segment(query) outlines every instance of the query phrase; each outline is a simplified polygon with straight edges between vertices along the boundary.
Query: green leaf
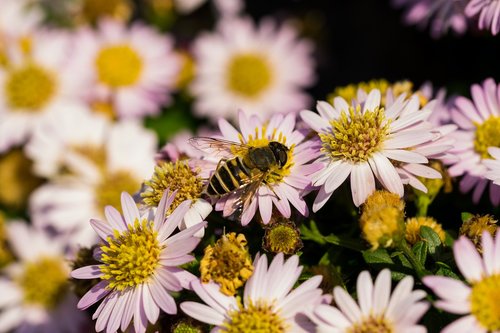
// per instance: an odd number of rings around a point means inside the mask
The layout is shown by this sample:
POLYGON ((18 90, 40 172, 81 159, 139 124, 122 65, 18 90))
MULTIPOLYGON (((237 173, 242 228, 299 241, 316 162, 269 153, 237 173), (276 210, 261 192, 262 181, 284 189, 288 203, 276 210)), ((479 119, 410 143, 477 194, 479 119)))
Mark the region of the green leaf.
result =
POLYGON ((324 236, 321 234, 314 220, 311 220, 309 229, 308 227, 305 223, 300 226, 300 230, 301 234, 303 240, 310 240, 315 242, 321 245, 325 244, 324 236))
POLYGON ((438 266, 439 267, 435 274, 438 275, 449 277, 459 280, 461 280, 461 278, 452 270, 450 266, 443 262, 436 262, 436 266, 438 266))
POLYGON ((433 230, 430 228, 426 226, 421 226, 420 231, 420 235, 422 239, 423 240, 427 242, 428 249, 428 253, 432 254, 431 255, 435 253, 437 247, 441 246, 441 241, 437 233, 433 230))
POLYGON ((468 220, 472 217, 474 216, 474 215, 468 212, 462 212, 461 215, 462 222, 466 222, 468 220))
POLYGON ((369 264, 394 264, 393 260, 389 254, 386 249, 381 248, 373 251, 371 250, 362 251, 362 254, 365 261, 369 264))
POLYGON ((416 257, 422 264, 424 267, 426 261, 428 250, 428 243, 423 241, 419 241, 413 246, 412 250, 416 257))

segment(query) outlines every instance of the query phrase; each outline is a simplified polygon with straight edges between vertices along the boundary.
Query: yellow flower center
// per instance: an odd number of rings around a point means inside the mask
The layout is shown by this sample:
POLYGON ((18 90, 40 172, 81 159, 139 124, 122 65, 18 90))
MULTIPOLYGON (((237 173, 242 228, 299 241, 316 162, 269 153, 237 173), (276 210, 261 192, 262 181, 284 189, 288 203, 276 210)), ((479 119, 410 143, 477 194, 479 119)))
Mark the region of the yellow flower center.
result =
POLYGON ((230 91, 237 94, 250 99, 259 97, 272 83, 273 79, 273 73, 272 68, 268 61, 264 56, 257 53, 242 53, 234 56, 229 62, 227 70, 227 86, 230 91))
POLYGON ((203 182, 198 173, 192 170, 186 161, 178 161, 174 163, 170 162, 165 162, 155 167, 155 171, 151 179, 144 184, 151 188, 140 194, 144 201, 149 206, 157 206, 159 203, 166 189, 173 191, 176 190, 178 191, 174 200, 167 213, 168 215, 179 206, 184 200, 195 200, 200 198, 203 188, 203 182))
POLYGON ((121 192, 134 193, 140 189, 141 181, 136 179, 129 171, 115 171, 115 172, 104 175, 101 182, 95 189, 96 200, 96 204, 100 211, 103 211, 106 206, 109 205, 115 207, 120 207, 121 197, 121 192))
POLYGON ((300 233, 294 223, 288 221, 286 222, 276 222, 267 227, 265 232, 264 239, 264 245, 265 249, 271 252, 276 253, 282 252, 285 254, 294 254, 301 248, 303 244, 300 237, 300 233))
POLYGON ((94 163, 103 170, 106 166, 106 152, 104 146, 86 145, 74 145, 70 147, 70 150, 84 157, 94 163))
POLYGON ((98 21, 101 17, 111 17, 116 19, 125 21, 130 17, 131 13, 132 5, 130 1, 126 0, 108 0, 104 1, 100 0, 84 0, 82 6, 81 12, 85 20, 90 22, 94 22, 98 21))
POLYGON ((500 133, 500 117, 496 116, 492 116, 481 124, 476 124, 476 129, 474 143, 474 149, 481 157, 486 159, 491 158, 490 154, 488 152, 488 147, 500 147, 500 135, 497 134, 500 133))
POLYGON ((363 322, 356 323, 348 329, 347 333, 391 333, 395 332, 392 324, 387 321, 384 317, 375 317, 371 316, 361 321, 363 322))
POLYGON ((229 313, 230 320, 224 323, 222 326, 221 332, 230 333, 284 333, 289 329, 288 325, 283 318, 280 317, 278 313, 276 313, 271 305, 268 305, 264 302, 259 302, 256 304, 251 303, 247 308, 240 307, 240 309, 229 313))
POLYGON ((320 133, 319 136, 322 142, 322 152, 331 155, 332 159, 340 159, 350 161, 356 163, 367 161, 374 153, 380 151, 383 143, 389 132, 389 123, 385 118, 385 114, 384 109, 378 107, 373 110, 367 110, 363 114, 359 106, 355 109, 351 106, 348 112, 343 111, 338 119, 331 120, 331 133, 320 133))
POLYGON ((33 262, 27 263, 22 274, 17 278, 17 282, 24 292, 24 300, 26 304, 39 305, 46 309, 52 309, 57 306, 62 299, 68 289, 68 273, 64 268, 62 258, 45 257, 33 262))
POLYGON ((498 227, 497 220, 491 215, 487 214, 485 215, 475 215, 463 222, 463 223, 459 230, 459 235, 464 235, 472 241, 476 247, 479 252, 482 253, 482 246, 481 241, 483 232, 485 231, 489 232, 493 237, 498 227))
POLYGON ((56 78, 53 73, 35 64, 29 64, 25 66, 11 71, 6 79, 5 88, 7 103, 11 108, 18 109, 29 110, 34 112, 39 111, 50 102, 56 92, 57 86, 56 78))
MULTIPOLYGON (((285 177, 289 175, 294 164, 293 157, 293 152, 296 144, 290 146, 285 143, 287 139, 282 132, 278 133, 276 129, 272 132, 271 138, 267 138, 265 134, 267 129, 265 125, 262 128, 255 128, 254 135, 250 134, 245 142, 245 141, 240 133, 240 142, 251 147, 258 148, 268 147, 270 142, 274 141, 283 144, 288 148, 287 157, 287 162, 280 168, 277 163, 271 165, 264 180, 264 184, 273 184, 282 182, 285 177)), ((248 151, 240 151, 235 145, 233 148, 233 154, 244 158, 248 151)))
POLYGON ((20 149, 15 149, 2 156, 0 154, 0 203, 17 209, 24 207, 27 203, 30 193, 44 181, 32 174, 32 161, 28 159, 20 149))
POLYGON ((490 332, 500 330, 500 302, 498 301, 500 298, 500 274, 496 274, 491 276, 483 278, 481 281, 473 285, 470 296, 471 312, 483 327, 490 332))
POLYGON ((114 88, 118 88, 132 85, 136 83, 140 77, 143 67, 143 61, 138 53, 128 45, 114 45, 102 49, 98 54, 96 60, 96 64, 99 81, 114 88))
POLYGON ((253 267, 250 255, 246 246, 247 242, 245 236, 241 234, 230 233, 219 239, 214 246, 208 245, 205 249, 203 258, 200 263, 201 281, 207 283, 211 280, 217 283, 221 286, 221 292, 227 295, 234 295, 237 289, 243 285, 253 273, 253 267))
POLYGON ((0 269, 4 267, 9 263, 12 261, 13 257, 9 248, 7 244, 7 237, 5 225, 5 218, 4 214, 0 211, 0 269))
POLYGON ((92 101, 90 106, 93 111, 106 117, 107 119, 116 120, 117 116, 115 109, 112 103, 108 101, 94 101, 93 103, 92 101))
POLYGON ((108 237, 107 241, 109 245, 100 246, 103 253, 101 257, 103 264, 99 267, 103 275, 101 278, 109 282, 108 288, 119 290, 123 290, 129 287, 134 287, 147 281, 154 272, 159 264, 160 254, 162 249, 157 238, 157 233, 153 228, 153 223, 145 219, 140 222, 136 219, 133 227, 129 225, 127 230, 121 233, 115 229, 113 237, 108 237))
POLYGON ((406 226, 405 237, 407 242, 412 245, 416 244, 417 242, 421 240, 420 235, 420 230, 422 226, 426 226, 432 229, 438 235, 443 243, 445 239, 445 233, 440 224, 435 221, 432 217, 426 217, 420 216, 422 217, 409 218, 406 222, 406 226))

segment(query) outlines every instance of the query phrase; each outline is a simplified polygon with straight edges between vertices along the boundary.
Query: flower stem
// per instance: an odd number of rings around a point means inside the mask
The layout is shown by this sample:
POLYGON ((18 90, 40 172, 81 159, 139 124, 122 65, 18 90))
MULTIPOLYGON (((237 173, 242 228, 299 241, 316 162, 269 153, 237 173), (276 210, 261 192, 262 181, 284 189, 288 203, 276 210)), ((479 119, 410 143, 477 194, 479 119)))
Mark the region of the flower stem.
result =
POLYGON ((424 276, 429 274, 426 270, 424 266, 422 264, 416 257, 412 250, 408 245, 405 240, 402 240, 399 245, 399 249, 404 253, 406 257, 413 267, 417 275, 420 279, 424 276))

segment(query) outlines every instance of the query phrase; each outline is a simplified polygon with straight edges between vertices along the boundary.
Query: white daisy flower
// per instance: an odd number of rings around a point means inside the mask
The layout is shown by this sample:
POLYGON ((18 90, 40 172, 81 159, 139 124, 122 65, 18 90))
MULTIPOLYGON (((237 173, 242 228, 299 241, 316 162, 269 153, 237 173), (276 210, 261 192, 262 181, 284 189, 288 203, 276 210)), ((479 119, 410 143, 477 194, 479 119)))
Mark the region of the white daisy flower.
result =
POLYGON ((91 220, 92 227, 102 240, 97 257, 101 264, 82 267, 71 272, 72 277, 82 279, 100 278, 102 281, 90 289, 78 303, 78 309, 86 309, 100 300, 104 299, 92 316, 96 321, 96 331, 116 332, 119 328, 123 332, 132 324, 136 333, 145 333, 149 322, 154 324, 158 319, 161 310, 172 315, 177 313, 177 307, 174 299, 170 293, 179 291, 188 287, 190 281, 197 277, 178 267, 195 259, 189 253, 195 249, 200 240, 192 235, 205 226, 202 223, 172 235, 183 219, 190 206, 190 201, 185 201, 166 219, 166 212, 174 199, 175 194, 170 195, 166 190, 156 212, 148 211, 141 215, 130 194, 123 193, 121 199, 122 216, 113 206, 107 206, 105 211, 107 221, 91 220))
POLYGON ((467 283, 449 277, 439 276, 427 276, 423 278, 424 284, 431 289, 440 299, 436 302, 435 306, 448 312, 463 316, 445 327, 441 333, 484 333, 491 332, 496 333, 500 332, 500 316, 499 307, 500 285, 500 233, 497 228, 496 236, 494 240, 489 232, 484 231, 481 239, 483 254, 481 256, 472 242, 464 236, 455 242, 453 246, 454 255, 457 266, 465 278, 467 283))
POLYGON ((488 150, 489 154, 494 158, 492 159, 487 159, 483 160, 483 163, 488 169, 489 170, 485 173, 485 177, 493 181, 493 184, 500 185, 500 147, 489 147, 488 150))
MULTIPOLYGON (((30 210, 33 222, 37 227, 49 228, 65 233, 75 233, 73 244, 91 245, 95 240, 95 235, 87 224, 89 217, 103 218, 102 213, 107 205, 118 205, 121 191, 126 191, 134 193, 140 190, 142 181, 150 177, 154 169, 154 157, 157 145, 157 139, 155 135, 135 122, 123 122, 112 126, 99 147, 89 147, 89 152, 93 150, 99 152, 97 160, 93 161, 84 158, 74 161, 71 166, 77 173, 59 179, 37 189, 30 198, 30 210)), ((86 152, 85 145, 81 151, 86 152)), ((80 126, 77 122, 72 126, 80 126)))
POLYGON ((223 117, 233 120, 237 118, 237 110, 242 109, 251 114, 258 114, 267 118, 270 114, 278 112, 295 112, 306 106, 310 98, 301 90, 314 82, 313 61, 311 56, 312 46, 308 41, 298 39, 296 31, 288 25, 277 27, 273 20, 265 20, 257 28, 249 18, 221 20, 216 33, 206 33, 195 41, 194 49, 197 71, 191 90, 196 98, 195 111, 200 115, 207 116, 213 120, 223 117))
POLYGON ((342 288, 338 286, 333 290, 336 307, 328 305, 320 305, 314 309, 313 321, 318 325, 316 332, 321 333, 350 333, 355 332, 406 333, 424 333, 428 330, 417 323, 429 307, 429 303, 420 301, 427 295, 423 290, 413 290, 413 278, 408 276, 401 280, 391 294, 391 279, 390 270, 385 269, 379 273, 374 283, 368 271, 364 271, 358 276, 357 287, 358 303, 342 288))
POLYGON ((317 133, 322 144, 321 153, 318 162, 323 163, 323 168, 312 176, 313 185, 321 187, 313 206, 313 211, 320 209, 328 200, 336 189, 350 176, 352 196, 355 205, 360 206, 375 189, 375 178, 379 181, 384 188, 402 197, 404 193, 404 183, 425 191, 425 186, 419 182, 415 176, 430 178, 441 178, 441 173, 425 165, 429 161, 423 153, 414 149, 439 139, 440 135, 426 119, 431 115, 432 102, 428 103, 424 108, 420 110, 418 96, 414 95, 409 99, 405 99, 405 94, 400 95, 386 110, 380 106, 381 95, 379 90, 375 89, 370 92, 363 104, 351 106, 341 97, 334 98, 334 105, 319 101, 317 107, 319 115, 311 111, 301 111, 301 118, 317 133))
POLYGON ((34 125, 45 113, 49 112, 56 105, 65 101, 82 99, 85 91, 82 86, 84 82, 74 75, 68 63, 71 49, 71 41, 68 35, 61 32, 49 31, 35 33, 23 43, 8 43, 7 48, 6 66, 0 68, 0 152, 7 150, 12 146, 24 143, 32 131, 34 125))
POLYGON ((10 222, 7 228, 9 243, 14 253, 20 261, 12 264, 4 269, 5 275, 0 276, 0 289, 2 293, 0 300, 0 332, 17 332, 22 333, 57 332, 79 333, 88 329, 88 323, 87 316, 76 309, 77 299, 71 290, 68 281, 70 269, 64 256, 64 248, 66 244, 57 239, 51 239, 41 231, 29 228, 25 222, 10 222))
POLYGON ((2 0, 0 3, 0 42, 2 39, 9 40, 17 40, 24 37, 27 37, 36 30, 39 26, 43 19, 43 13, 40 8, 32 4, 32 1, 28 0, 2 0))
POLYGON ((170 103, 170 94, 176 81, 181 65, 179 57, 173 52, 173 41, 168 35, 162 34, 140 23, 135 23, 129 28, 123 23, 110 20, 102 20, 98 26, 98 30, 94 31, 89 28, 84 28, 79 32, 76 43, 77 47, 75 65, 81 68, 75 75, 81 75, 86 78, 89 86, 93 87, 90 98, 92 103, 104 103, 110 104, 116 117, 123 118, 140 118, 146 115, 159 114, 161 106, 170 103))
POLYGON ((195 319, 215 326, 211 332, 284 332, 314 332, 314 326, 302 314, 312 311, 313 307, 329 299, 322 296, 322 291, 318 287, 321 281, 321 276, 314 276, 293 290, 292 289, 300 275, 302 268, 299 264, 298 256, 294 255, 285 261, 283 253, 279 253, 268 266, 268 261, 265 255, 256 258, 254 264, 254 273, 246 283, 242 301, 233 296, 228 296, 219 291, 219 285, 213 282, 205 283, 195 280, 191 282, 192 288, 207 305, 195 302, 183 302, 180 306, 185 313, 195 319))

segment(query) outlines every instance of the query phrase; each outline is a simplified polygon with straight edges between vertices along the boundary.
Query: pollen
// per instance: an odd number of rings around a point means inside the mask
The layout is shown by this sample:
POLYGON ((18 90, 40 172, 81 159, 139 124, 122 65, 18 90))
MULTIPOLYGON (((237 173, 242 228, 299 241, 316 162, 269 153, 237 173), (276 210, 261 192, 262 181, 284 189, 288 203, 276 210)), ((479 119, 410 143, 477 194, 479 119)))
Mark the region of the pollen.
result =
POLYGON ((346 331, 349 333, 391 333, 395 332, 393 325, 389 322, 383 317, 377 317, 371 316, 361 321, 363 322, 356 323, 346 331))
POLYGON ((20 109, 35 112, 39 111, 49 103, 55 95, 57 88, 57 82, 54 74, 42 67, 31 63, 13 70, 7 76, 5 86, 5 93, 8 105, 14 109, 20 109))
POLYGON ((108 237, 107 244, 100 247, 103 253, 100 260, 103 264, 99 267, 103 275, 101 278, 109 282, 108 288, 118 290, 123 290, 129 287, 134 287, 148 281, 159 264, 160 256, 162 249, 157 238, 157 232, 153 228, 153 223, 145 219, 140 222, 137 218, 134 225, 128 225, 128 229, 121 233, 115 229, 113 237, 108 237))
POLYGON ((256 53, 243 53, 235 55, 229 62, 227 69, 227 88, 232 92, 243 97, 254 99, 259 97, 273 82, 273 72, 268 60, 263 55, 256 53))
POLYGON ((102 49, 98 54, 95 63, 96 64, 99 81, 113 88, 119 88, 134 85, 140 78, 143 68, 143 61, 137 51, 126 45, 113 45, 102 49))
POLYGON ((500 137, 498 134, 500 131, 500 117, 496 116, 491 116, 485 121, 481 124, 475 124, 476 128, 474 142, 474 148, 477 153, 484 159, 492 158, 488 152, 488 147, 500 147, 500 137))
POLYGON ((68 289, 68 274, 63 265, 63 259, 55 257, 44 257, 36 261, 30 262, 26 264, 22 273, 16 280, 16 281, 23 291, 24 295, 24 303, 41 306, 46 309, 53 309, 59 304, 68 289))
POLYGON ((404 202, 395 194, 385 191, 377 191, 368 197, 363 207, 362 214, 359 221, 363 238, 371 245, 373 250, 380 247, 387 248, 395 246, 401 241, 404 236, 404 202))
POLYGON ((356 108, 350 107, 348 111, 342 111, 339 118, 331 121, 331 133, 320 133, 319 136, 322 142, 322 146, 321 151, 328 155, 333 159, 339 159, 356 163, 364 162, 371 158, 373 154, 381 150, 383 143, 389 132, 389 122, 386 121, 384 109, 377 107, 373 110, 366 110, 364 113, 359 106, 356 108))
POLYGON ((247 240, 243 234, 230 233, 222 236, 213 246, 209 245, 205 248, 203 257, 200 264, 201 279, 203 283, 207 283, 212 280, 220 285, 220 291, 229 296, 234 295, 239 287, 240 287, 249 279, 253 272, 253 266, 247 246, 247 240))
POLYGON ((247 308, 243 308, 240 304, 240 309, 229 313, 230 319, 222 325, 221 332, 228 333, 285 333, 289 329, 288 325, 282 317, 274 310, 272 306, 267 304, 264 302, 257 302, 256 304, 250 303, 247 308))
POLYGON ((500 330, 500 302, 498 301, 500 298, 500 274, 496 274, 484 278, 479 282, 473 285, 470 297, 471 312, 479 322, 488 332, 492 332, 500 330))
POLYGON ((265 234, 263 240, 263 248, 268 251, 274 253, 282 252, 285 254, 290 255, 295 253, 302 248, 303 244, 301 240, 299 231, 294 223, 283 218, 271 224, 265 228, 265 234))
POLYGON ((380 91, 383 96, 387 90, 390 86, 390 84, 387 80, 383 79, 376 79, 365 82, 360 82, 356 84, 352 84, 335 88, 334 92, 329 95, 328 98, 332 103, 335 97, 341 97, 345 99, 349 104, 352 100, 357 98, 357 93, 359 89, 363 90, 367 93, 372 90, 375 89, 381 90, 380 91))
POLYGON ((420 217, 411 218, 407 219, 406 224, 405 237, 407 242, 412 245, 416 244, 417 242, 421 240, 420 234, 420 230, 422 226, 430 227, 439 237, 442 243, 445 239, 445 233, 441 225, 436 220, 431 217, 424 217, 422 216, 420 217))
POLYGON ((109 172, 103 176, 101 181, 97 186, 95 190, 96 200, 96 205, 102 212, 106 206, 120 207, 121 197, 121 192, 134 193, 140 189, 141 181, 137 179, 128 171, 119 171, 109 172))
POLYGON ((178 161, 176 162, 163 162, 159 165, 155 167, 154 173, 151 179, 145 182, 149 189, 141 193, 144 203, 149 206, 157 206, 159 203, 166 189, 177 190, 175 198, 167 213, 167 215, 177 208, 184 200, 194 200, 199 199, 203 191, 203 181, 196 171, 191 169, 186 161, 178 161))

